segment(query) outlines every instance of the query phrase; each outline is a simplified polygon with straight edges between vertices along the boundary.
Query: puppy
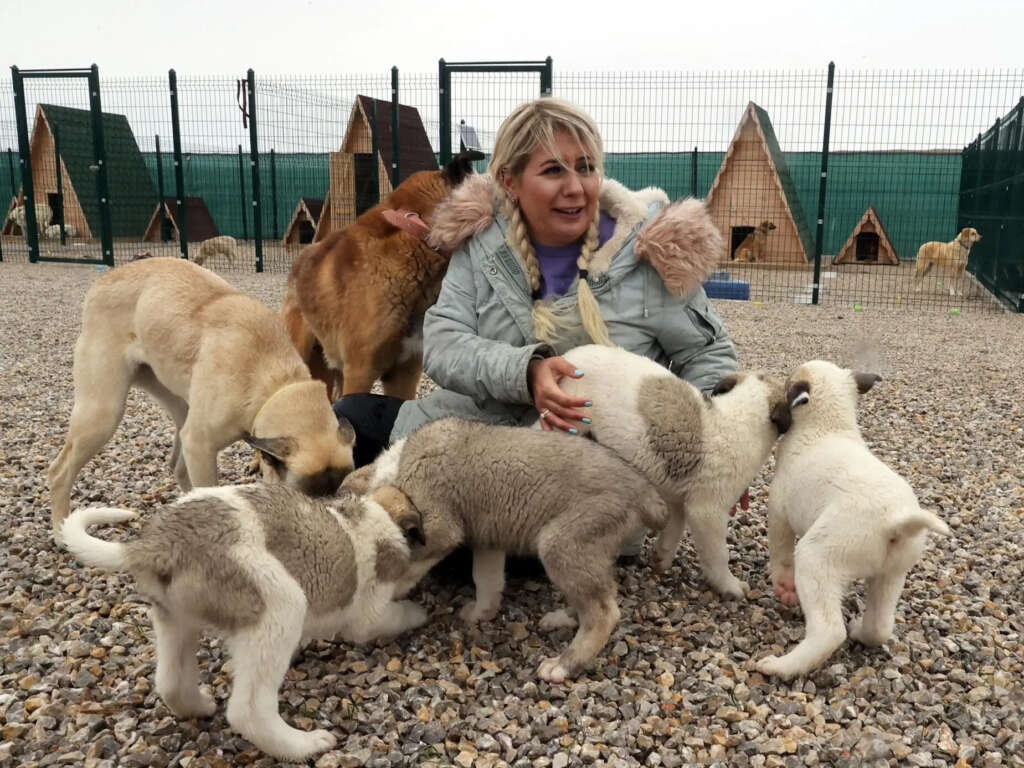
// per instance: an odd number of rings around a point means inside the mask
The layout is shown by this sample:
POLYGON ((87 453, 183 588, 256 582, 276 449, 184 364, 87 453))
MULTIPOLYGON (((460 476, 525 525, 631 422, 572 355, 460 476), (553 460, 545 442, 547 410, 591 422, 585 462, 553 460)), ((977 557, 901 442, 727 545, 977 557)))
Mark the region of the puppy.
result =
MULTIPOLYGON (((657 530, 664 524, 667 511, 655 489, 616 456, 593 441, 518 427, 492 426, 449 418, 429 423, 391 447, 374 462, 347 477, 347 487, 360 492, 391 484, 402 490, 423 516, 427 546, 415 553, 406 578, 399 586, 399 596, 412 587, 431 567, 461 543, 472 547, 476 600, 465 607, 460 615, 470 623, 494 618, 501 603, 505 553, 538 556, 552 582, 579 616, 579 631, 562 655, 544 660, 537 671, 542 679, 557 683, 575 675, 590 662, 607 641, 619 617, 612 565, 623 543, 641 523, 657 530)), ((546 615, 543 626, 564 625, 563 610, 546 615)))
POLYGON ((861 438, 856 419, 857 394, 867 392, 879 379, 878 375, 851 372, 824 361, 812 361, 798 368, 787 383, 793 426, 778 444, 775 476, 769 492, 768 523, 771 577, 775 591, 785 604, 801 604, 806 620, 806 636, 788 655, 768 656, 757 662, 758 671, 787 679, 805 673, 822 664, 843 642, 847 634, 840 605, 849 584, 856 579, 867 579, 865 614, 850 624, 850 637, 867 645, 878 645, 888 640, 893 630, 895 607, 907 573, 923 552, 926 529, 949 536, 948 526, 930 512, 920 509, 911 486, 871 453, 861 438))
POLYGON ((75 396, 66 443, 49 469, 53 526, 56 531, 68 514, 71 486, 81 467, 106 444, 122 419, 129 389, 134 385, 147 391, 174 419, 176 430, 171 466, 182 489, 217 485, 217 452, 243 438, 261 453, 264 478, 279 480, 311 494, 332 494, 353 465, 354 432, 347 423, 340 425, 330 406, 322 382, 314 381, 296 352, 278 315, 259 301, 240 292, 211 272, 182 259, 158 257, 127 263, 102 275, 89 289, 83 305, 82 330, 75 347, 73 370, 75 396))
POLYGON ((193 259, 194 263, 200 266, 204 266, 208 260, 218 255, 224 256, 229 263, 233 263, 237 250, 237 243, 233 237, 225 235, 221 235, 204 240, 200 243, 198 251, 193 259))
POLYGON ((729 509, 753 481, 770 454, 778 436, 788 429, 789 413, 783 382, 762 373, 739 373, 722 378, 709 397, 656 362, 620 348, 588 345, 569 350, 564 357, 586 373, 580 380, 565 376, 559 384, 568 395, 587 398, 593 405, 585 410, 593 422, 575 424, 580 432, 604 444, 642 473, 660 491, 671 513, 655 547, 655 569, 664 571, 672 565, 685 524, 689 526, 705 578, 715 590, 727 597, 742 598, 748 585, 733 576, 728 567, 727 522, 729 509))
POLYGON ((736 248, 730 260, 736 260, 756 263, 762 260, 766 247, 766 239, 769 231, 776 229, 776 225, 768 219, 760 223, 736 248))
MULTIPOLYGON (((48 226, 53 216, 52 210, 46 202, 37 202, 35 205, 35 211, 37 230, 45 235, 48 226)), ((7 219, 12 222, 18 229, 17 233, 11 232, 11 234, 27 235, 27 216, 24 203, 14 207, 9 213, 7 219)))
POLYGON ((956 295, 956 286, 961 283, 961 295, 963 292, 962 285, 971 247, 983 237, 972 227, 964 227, 954 240, 947 243, 932 241, 921 244, 918 253, 914 281, 915 290, 920 292, 924 277, 935 265, 948 275, 949 291, 950 296, 956 295))
MULTIPOLYGON (((51 224, 45 227, 44 237, 51 239, 59 239, 60 235, 60 224, 51 224)), ((69 238, 77 237, 77 228, 73 225, 69 224, 65 226, 65 236, 69 238)))
POLYGON ((403 399, 414 399, 422 371, 422 325, 424 312, 436 301, 451 253, 431 248, 425 238, 430 229, 426 224, 438 203, 472 171, 472 161, 484 157, 477 151, 459 153, 443 170, 415 172, 399 185, 385 200, 362 214, 354 223, 303 249, 292 264, 281 311, 295 346, 315 377, 325 382, 331 395, 370 392, 375 381, 381 379, 384 393, 403 399))
POLYGON ((364 500, 349 494, 325 504, 282 486, 245 485, 193 491, 160 511, 146 526, 141 536, 126 544, 103 541, 86 533, 89 525, 122 522, 135 517, 135 512, 112 508, 79 509, 65 520, 59 534, 64 544, 82 563, 105 570, 131 572, 140 593, 150 602, 157 654, 156 691, 179 718, 206 717, 216 711, 213 697, 200 691, 196 651, 204 626, 224 637, 234 663, 233 689, 227 707, 227 719, 232 728, 265 752, 286 761, 302 761, 335 745, 335 737, 326 730, 302 731, 289 727, 278 713, 277 694, 294 652, 304 640, 341 638, 358 643, 416 628, 426 622, 426 611, 411 602, 392 602, 395 584, 409 565, 410 547, 423 544, 421 520, 399 492, 385 486, 364 500))

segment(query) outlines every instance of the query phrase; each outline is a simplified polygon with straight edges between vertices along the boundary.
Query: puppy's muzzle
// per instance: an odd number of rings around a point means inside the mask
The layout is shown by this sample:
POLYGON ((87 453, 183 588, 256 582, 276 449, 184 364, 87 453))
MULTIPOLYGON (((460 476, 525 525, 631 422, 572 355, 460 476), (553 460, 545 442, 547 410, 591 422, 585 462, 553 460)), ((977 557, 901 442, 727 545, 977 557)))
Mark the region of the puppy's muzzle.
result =
POLYGON ((290 484, 307 495, 314 496, 330 496, 335 494, 345 477, 351 470, 331 467, 313 475, 303 476, 292 475, 290 484))

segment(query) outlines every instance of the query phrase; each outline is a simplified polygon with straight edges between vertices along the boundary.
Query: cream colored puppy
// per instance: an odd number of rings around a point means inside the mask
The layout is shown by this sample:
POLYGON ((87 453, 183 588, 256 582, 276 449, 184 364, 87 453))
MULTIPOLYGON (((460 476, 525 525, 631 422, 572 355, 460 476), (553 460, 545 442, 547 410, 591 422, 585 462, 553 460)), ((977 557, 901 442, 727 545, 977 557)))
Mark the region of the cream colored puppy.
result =
POLYGON ((775 476, 769 491, 768 522, 771 579, 776 593, 785 604, 801 604, 806 621, 806 637, 787 655, 765 657, 756 664, 760 672, 786 678, 804 674, 825 662, 847 637, 840 603, 853 580, 867 579, 865 614, 850 624, 850 637, 867 645, 880 645, 892 635, 895 609, 907 573, 923 552, 927 529, 949 536, 948 526, 932 513, 921 509, 909 484, 871 453, 863 441, 856 420, 857 394, 867 392, 880 379, 876 374, 855 373, 825 361, 812 361, 802 366, 790 377, 787 388, 793 423, 777 448, 775 476))

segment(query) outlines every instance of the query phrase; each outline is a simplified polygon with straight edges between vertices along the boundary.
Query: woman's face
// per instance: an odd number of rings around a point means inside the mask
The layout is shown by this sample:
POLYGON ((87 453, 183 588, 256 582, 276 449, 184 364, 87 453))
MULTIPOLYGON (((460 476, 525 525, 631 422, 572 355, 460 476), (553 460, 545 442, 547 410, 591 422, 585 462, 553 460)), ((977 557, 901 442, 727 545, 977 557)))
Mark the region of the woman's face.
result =
POLYGON ((520 175, 508 181, 505 186, 507 192, 517 198, 532 238, 538 244, 549 246, 564 246, 577 241, 582 237, 595 217, 601 180, 593 164, 593 159, 566 131, 555 132, 555 142, 563 162, 559 162, 543 145, 539 146, 531 153, 528 163, 520 175))

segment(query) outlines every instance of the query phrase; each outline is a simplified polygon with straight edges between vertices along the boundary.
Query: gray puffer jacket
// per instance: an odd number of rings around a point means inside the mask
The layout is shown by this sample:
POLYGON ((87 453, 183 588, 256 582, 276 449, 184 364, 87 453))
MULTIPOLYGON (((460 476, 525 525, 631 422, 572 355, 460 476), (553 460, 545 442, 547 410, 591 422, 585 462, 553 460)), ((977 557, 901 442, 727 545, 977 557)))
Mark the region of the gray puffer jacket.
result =
MULTIPOLYGON (((506 241, 507 222, 496 209, 493 183, 488 175, 471 176, 435 209, 430 244, 454 251, 436 304, 427 311, 424 323, 424 372, 442 388, 425 397, 403 403, 391 436, 392 443, 426 423, 447 415, 498 424, 525 425, 537 420, 525 374, 531 357, 559 354, 590 340, 579 324, 568 328, 554 347, 533 337, 531 293, 519 258, 506 241)), ((663 191, 651 188, 634 193, 612 180, 602 182, 599 206, 616 220, 613 236, 596 252, 587 277, 613 341, 628 350, 653 359, 701 389, 711 389, 722 376, 736 369, 735 349, 701 285, 726 249, 702 202, 691 199, 670 203, 663 191)), ((576 317, 576 284, 554 304, 554 310, 567 309, 569 317, 576 317)))

